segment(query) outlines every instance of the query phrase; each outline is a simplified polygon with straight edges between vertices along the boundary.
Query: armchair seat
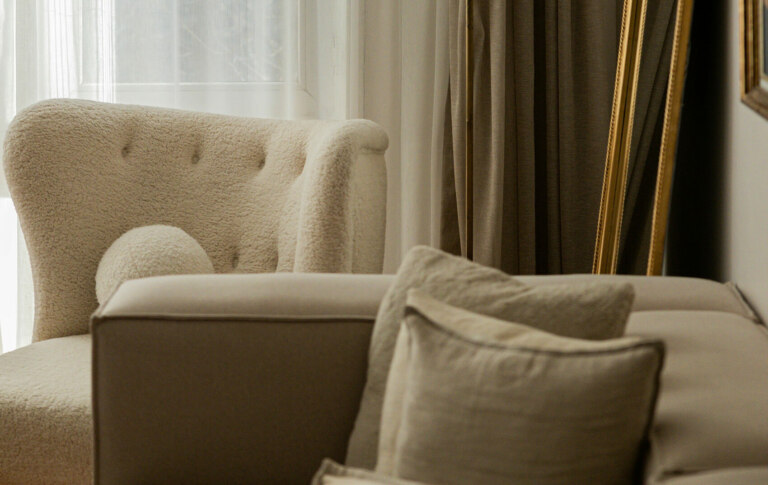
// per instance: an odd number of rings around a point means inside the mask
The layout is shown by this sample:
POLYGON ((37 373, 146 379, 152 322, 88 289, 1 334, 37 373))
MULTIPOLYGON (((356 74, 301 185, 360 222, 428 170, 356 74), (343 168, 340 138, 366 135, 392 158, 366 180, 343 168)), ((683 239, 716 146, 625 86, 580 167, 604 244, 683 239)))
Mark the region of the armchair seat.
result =
POLYGON ((62 484, 87 483, 91 481, 92 470, 91 363, 91 335, 76 335, 42 341, 3 355, 0 361, 0 484, 19 483, 62 484))

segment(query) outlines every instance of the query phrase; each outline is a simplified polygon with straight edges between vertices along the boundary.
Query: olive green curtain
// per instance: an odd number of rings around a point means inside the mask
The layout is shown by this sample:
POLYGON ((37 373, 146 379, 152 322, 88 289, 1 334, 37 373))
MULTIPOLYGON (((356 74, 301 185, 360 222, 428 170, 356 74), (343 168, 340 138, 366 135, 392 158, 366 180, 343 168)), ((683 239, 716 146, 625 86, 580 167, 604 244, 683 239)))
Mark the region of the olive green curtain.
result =
MULTIPOLYGON (((474 90, 474 260, 516 274, 590 272, 592 262, 613 91, 621 13, 621 2, 553 0, 477 0, 473 1, 474 90)), ((464 251, 465 98, 464 50, 465 0, 451 0, 449 13, 450 67, 450 88, 445 139, 444 180, 441 247, 457 253, 464 251)))
MULTIPOLYGON (((516 274, 586 273, 591 271, 611 112, 623 2, 554 0, 473 0, 474 94, 474 260, 516 274)), ((644 273, 649 245, 655 181, 673 34, 676 0, 649 0, 647 13, 619 257, 619 273, 644 273)), ((465 0, 451 0, 449 9, 450 77, 446 116, 440 244, 445 250, 465 254, 465 110, 466 96, 465 63, 465 0)))

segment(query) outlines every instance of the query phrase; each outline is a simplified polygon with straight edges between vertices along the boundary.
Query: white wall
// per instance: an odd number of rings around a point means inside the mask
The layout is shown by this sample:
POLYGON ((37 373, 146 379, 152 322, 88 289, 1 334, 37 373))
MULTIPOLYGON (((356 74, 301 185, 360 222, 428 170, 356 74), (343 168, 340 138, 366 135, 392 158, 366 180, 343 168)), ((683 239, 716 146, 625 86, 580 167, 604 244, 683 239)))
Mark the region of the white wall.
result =
POLYGON ((742 103, 739 97, 740 69, 738 0, 729 0, 726 31, 727 45, 725 64, 724 143, 722 228, 723 232, 721 270, 723 279, 735 281, 764 319, 768 319, 768 121, 742 103))

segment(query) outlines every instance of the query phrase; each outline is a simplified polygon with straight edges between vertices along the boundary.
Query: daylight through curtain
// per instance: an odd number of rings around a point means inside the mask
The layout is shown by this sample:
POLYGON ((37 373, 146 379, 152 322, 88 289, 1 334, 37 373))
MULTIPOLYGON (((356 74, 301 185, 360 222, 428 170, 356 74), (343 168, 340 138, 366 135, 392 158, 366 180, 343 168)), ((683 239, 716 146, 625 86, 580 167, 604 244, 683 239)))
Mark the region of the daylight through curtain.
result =
MULTIPOLYGON (((26 106, 47 98, 66 97, 269 118, 347 118, 350 95, 344 61, 349 57, 346 34, 348 1, 344 0, 227 0, 212 2, 205 0, 0 0, 0 139, 14 115, 26 106)), ((0 175, 0 353, 31 342, 33 314, 32 287, 28 259, 4 179, 0 175)))

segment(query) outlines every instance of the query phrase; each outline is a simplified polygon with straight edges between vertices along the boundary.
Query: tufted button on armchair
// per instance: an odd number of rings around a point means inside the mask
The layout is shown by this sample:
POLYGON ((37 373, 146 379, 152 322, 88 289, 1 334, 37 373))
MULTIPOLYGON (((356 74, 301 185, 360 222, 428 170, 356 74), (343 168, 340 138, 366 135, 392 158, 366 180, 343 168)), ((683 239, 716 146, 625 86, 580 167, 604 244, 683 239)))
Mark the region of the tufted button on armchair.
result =
POLYGON ((92 478, 92 439, 89 317, 97 307, 94 276, 101 257, 113 241, 132 228, 154 224, 176 225, 195 238, 207 252, 217 273, 251 273, 275 271, 377 273, 382 268, 386 193, 384 153, 388 143, 386 133, 371 121, 285 121, 241 118, 163 109, 69 100, 53 100, 39 103, 19 113, 6 134, 4 169, 30 253, 35 290, 34 344, 0 357, 0 483, 89 483, 92 478))

